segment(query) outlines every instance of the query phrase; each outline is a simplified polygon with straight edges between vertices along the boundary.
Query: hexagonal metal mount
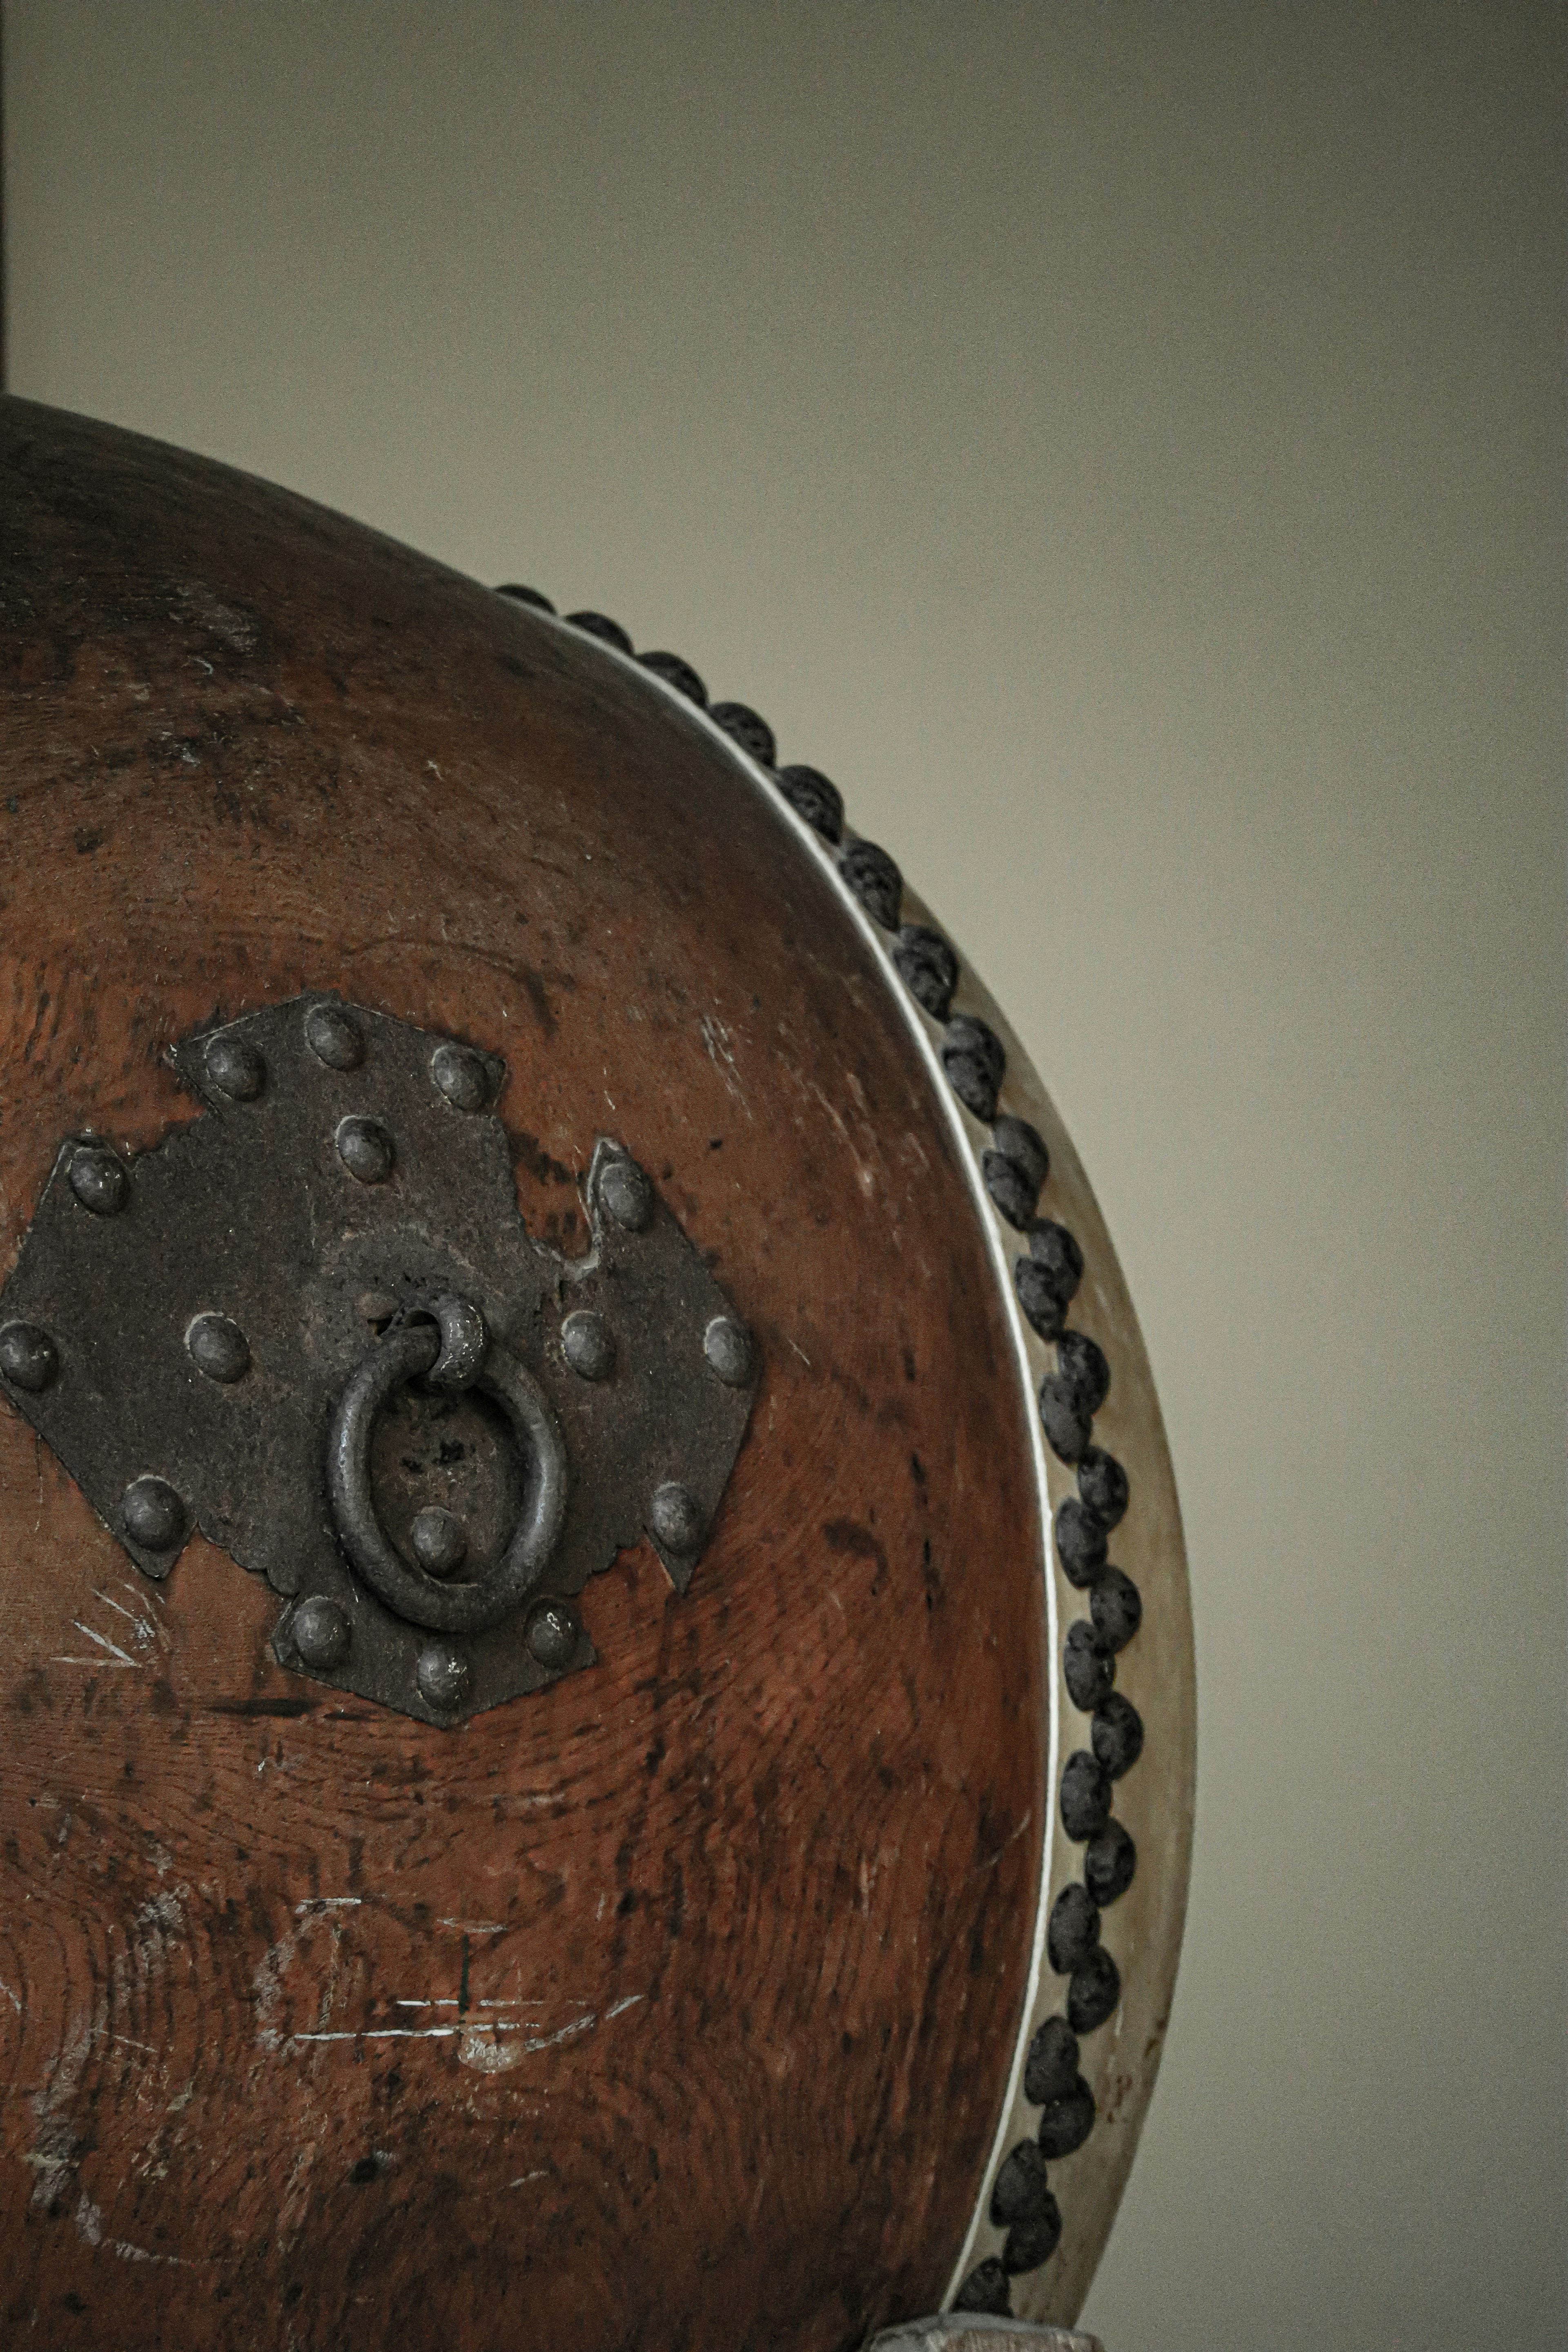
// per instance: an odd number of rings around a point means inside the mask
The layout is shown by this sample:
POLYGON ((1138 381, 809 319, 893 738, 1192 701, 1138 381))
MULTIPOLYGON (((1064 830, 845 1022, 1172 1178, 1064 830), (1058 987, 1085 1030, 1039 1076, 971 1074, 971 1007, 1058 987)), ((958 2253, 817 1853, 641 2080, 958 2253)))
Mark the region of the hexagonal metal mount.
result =
POLYGON ((0 1390, 39 1432, 142 1572, 163 1579, 197 1528, 288 1600, 271 1642, 279 1664, 338 1689, 445 1727, 584 1668, 596 1655, 575 1602, 588 1579, 646 1535, 679 1591, 687 1590, 743 1439, 760 1367, 751 1335, 646 1173, 616 1140, 596 1139, 584 1189, 591 1247, 574 1259, 531 1241, 519 1214, 510 1147, 495 1108, 505 1070, 495 1055, 331 995, 310 993, 184 1038, 169 1056, 205 1112, 133 1156, 90 1134, 64 1142, 0 1299, 0 1390), (356 1424, 361 1485, 392 1561, 379 1582, 357 1560, 330 1459, 346 1394, 356 1379, 432 1439, 399 1454, 391 1421, 356 1424), (445 1520, 462 1479, 491 1537, 457 1571, 409 1536, 420 1511, 445 1520), (521 1528, 555 1476, 553 1523, 503 1590, 494 1572, 521 1528), (460 1363, 448 1344, 454 1302, 473 1318, 460 1363), (399 1349, 397 1380, 377 1358, 399 1349))

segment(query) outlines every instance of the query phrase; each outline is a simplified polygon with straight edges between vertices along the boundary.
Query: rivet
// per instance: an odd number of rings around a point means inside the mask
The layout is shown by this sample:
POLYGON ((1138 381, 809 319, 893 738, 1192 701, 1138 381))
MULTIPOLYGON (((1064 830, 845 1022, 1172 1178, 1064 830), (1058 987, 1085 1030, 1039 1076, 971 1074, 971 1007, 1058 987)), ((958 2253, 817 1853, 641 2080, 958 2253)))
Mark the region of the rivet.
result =
POLYGON ((203 1057, 208 1081, 223 1095, 238 1101, 252 1101, 263 1092, 266 1080, 266 1065, 260 1051, 247 1039, 229 1033, 209 1039, 203 1057))
POLYGON ((620 1157, 611 1160, 604 1169, 599 1181, 599 1193, 604 1208, 615 1222, 627 1231, 639 1232, 647 1227, 653 1210, 653 1188, 642 1169, 630 1158, 620 1157))
MULTIPOLYGON (((1089 2137, 1095 2120, 1095 2102, 1090 2085, 1077 2072, 1065 2090, 1045 2102, 1037 2132, 1037 2143, 1048 2161, 1058 2160, 1079 2150, 1089 2137)), ((1072 2041, 1076 2063, 1077 2042, 1065 2020, 1058 2020, 1063 2031, 1072 2041)))
POLYGON ((113 1215, 123 1208, 129 1194, 129 1178, 125 1168, 113 1152, 101 1148, 83 1147, 75 1152, 69 1164, 68 1178, 70 1188, 79 1203, 97 1216, 113 1215))
POLYGON ((651 1500, 648 1522, 657 1539, 679 1557, 691 1554, 700 1547, 704 1531, 703 1517, 698 1500, 689 1488, 676 1481, 660 1484, 651 1500))
POLYGON ((734 1318, 720 1316, 710 1320, 704 1334, 704 1352, 709 1364, 719 1379, 726 1384, 734 1387, 744 1386, 751 1373, 752 1356, 751 1337, 744 1326, 734 1318))
POLYGON ((342 1119, 335 1132, 335 1147, 345 1168, 359 1182, 376 1185, 388 1180, 395 1164, 393 1142, 384 1128, 367 1118, 353 1116, 342 1119))
POLYGON ((305 1664, 321 1670, 331 1670, 344 1662, 351 1645, 351 1627, 345 1612, 338 1603, 326 1596, 315 1595, 298 1605, 289 1627, 295 1647, 305 1664))
POLYGON ((58 1371, 58 1351, 48 1335, 37 1326, 16 1320, 0 1328, 0 1374, 13 1386, 31 1393, 42 1391, 53 1381, 58 1371))
POLYGON ((419 1565, 433 1578, 445 1578, 455 1573, 466 1558, 468 1547, 465 1530, 456 1515, 442 1506, 433 1505, 421 1509, 415 1517, 410 1527, 410 1543, 419 1565))
POLYGON ((1043 2107, 1068 2095, 1079 2077, 1079 2050, 1078 2039, 1060 2015, 1048 2018, 1036 2030, 1027 2051, 1024 2077, 1024 2095, 1030 2104, 1043 2107))
POLYGON ((304 1028, 307 1044, 321 1064, 343 1073, 358 1068, 364 1059, 364 1040, 359 1025, 343 1008, 331 1004, 317 1004, 306 1016, 304 1028))
POLYGON ((1121 2002, 1121 1988, 1120 1972, 1112 1957, 1100 1946, 1089 1952, 1072 1974, 1065 2010, 1070 2028, 1080 2035, 1093 2032, 1108 2021, 1121 2002))
POLYGON ((239 1381, 249 1369, 251 1359, 247 1340, 237 1322, 219 1313, 204 1313, 195 1318, 185 1330, 185 1345, 195 1365, 207 1378, 223 1385, 239 1381))
POLYGON ((178 1493, 163 1480, 152 1475, 139 1477, 127 1487, 121 1498, 121 1513, 123 1528, 132 1540, 150 1550, 163 1551, 174 1549, 184 1539, 186 1525, 184 1506, 178 1493))
POLYGON ((489 1099, 490 1075, 481 1056, 472 1050, 449 1042, 438 1045, 431 1057, 430 1073, 437 1088, 454 1108, 462 1112, 471 1114, 484 1110, 489 1099))
POLYGON ((1103 1909, 1118 1900, 1133 1881, 1137 1858, 1135 1843, 1122 1824, 1113 1820, 1086 1845, 1083 1874, 1090 1894, 1103 1909))
POLYGON ((432 1642, 420 1654, 416 1666, 416 1679, 420 1694, 434 1711, 447 1714, 458 1708, 467 1695, 470 1680, 468 1662, 447 1642, 432 1642))
POLYGON ((570 1605, 557 1599, 540 1603, 531 1617, 526 1636, 529 1650, 537 1662, 550 1669, 564 1667, 574 1654, 582 1635, 581 1621, 570 1605))
POLYGON ((1075 1882, 1063 1886, 1052 1906, 1047 1922, 1047 1952, 1050 1969, 1058 1975, 1070 1976, 1100 1942, 1100 1913, 1087 1887, 1075 1882))
POLYGON ((568 1365, 583 1379, 596 1382, 608 1378, 615 1365, 616 1340, 603 1315, 586 1308, 570 1313, 562 1325, 562 1344, 568 1365))

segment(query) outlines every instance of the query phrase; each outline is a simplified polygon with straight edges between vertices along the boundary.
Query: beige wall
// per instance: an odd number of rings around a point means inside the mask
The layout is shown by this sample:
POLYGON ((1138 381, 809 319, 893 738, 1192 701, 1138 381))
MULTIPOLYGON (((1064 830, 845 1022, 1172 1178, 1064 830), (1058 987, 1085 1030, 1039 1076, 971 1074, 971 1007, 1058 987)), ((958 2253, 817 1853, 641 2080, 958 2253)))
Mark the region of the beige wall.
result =
POLYGON ((6 10, 14 387, 215 453, 341 506, 488 579, 525 578, 679 649, 843 783, 859 825, 891 846, 1009 1007, 1074 1130, 1122 1250, 1165 1397, 1191 1538, 1202 1679, 1201 1809, 1190 1937, 1164 2079, 1089 2315, 1116 2352, 1214 2347, 1541 2347, 1562 2340, 1563 795, 1558 707, 1562 552, 1557 11, 1545 6, 492 5, 12 0, 6 10))

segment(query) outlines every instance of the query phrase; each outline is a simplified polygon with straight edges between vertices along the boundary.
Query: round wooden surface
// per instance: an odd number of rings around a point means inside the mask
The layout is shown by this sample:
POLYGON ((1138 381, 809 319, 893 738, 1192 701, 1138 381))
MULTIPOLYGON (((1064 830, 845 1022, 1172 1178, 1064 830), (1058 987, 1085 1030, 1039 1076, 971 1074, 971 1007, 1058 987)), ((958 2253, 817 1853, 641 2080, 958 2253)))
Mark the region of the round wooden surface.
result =
POLYGON ((280 1670, 268 1647, 277 1598, 199 1538, 162 1588, 143 1580, 18 1412, 0 1407, 0 1677, 9 1727, 0 1809, 0 2337, 58 2347, 841 2347, 941 2300, 994 2146, 1026 1996, 1050 1790, 1045 1546, 1023 1385, 962 1145, 863 933, 786 817, 699 720, 591 641, 274 488, 104 427, 5 402, 0 780, 0 1271, 10 1266, 60 1139, 89 1126, 135 1150, 195 1113, 163 1059, 171 1042, 210 1021, 321 987, 502 1055, 521 1208, 532 1232, 571 1251, 586 1240, 578 1186, 600 1132, 638 1155, 762 1343, 763 1381, 713 1538, 683 1599, 643 1545, 583 1593, 599 1666, 449 1732, 358 1706, 280 1670))

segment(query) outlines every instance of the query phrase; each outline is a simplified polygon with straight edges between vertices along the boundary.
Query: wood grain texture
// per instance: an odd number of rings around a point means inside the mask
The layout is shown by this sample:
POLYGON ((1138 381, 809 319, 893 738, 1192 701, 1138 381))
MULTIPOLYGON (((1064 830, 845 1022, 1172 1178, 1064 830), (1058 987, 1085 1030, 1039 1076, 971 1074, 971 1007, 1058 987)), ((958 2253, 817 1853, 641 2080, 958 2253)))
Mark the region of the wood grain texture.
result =
POLYGON ((569 1249, 585 1238, 577 1185, 602 1129, 642 1158, 763 1342, 763 1383, 714 1538, 683 1601, 643 1547, 584 1593, 599 1668, 445 1734, 324 1695, 272 1663, 269 1593, 198 1539, 161 1590, 142 1580, 17 1413, 0 1408, 0 2337, 56 2347, 594 2346, 827 2351, 940 2300, 992 2147, 1024 2002, 1049 1793, 1043 1536, 1009 1335, 957 1141, 878 962, 789 825, 707 732, 650 683, 501 598, 284 494, 147 443, 14 402, 4 404, 5 544, 0 574, 0 1264, 8 1268, 59 1139, 87 1126, 138 1149, 191 1115, 161 1056, 198 1023, 321 986, 502 1053, 523 1216, 569 1249))

